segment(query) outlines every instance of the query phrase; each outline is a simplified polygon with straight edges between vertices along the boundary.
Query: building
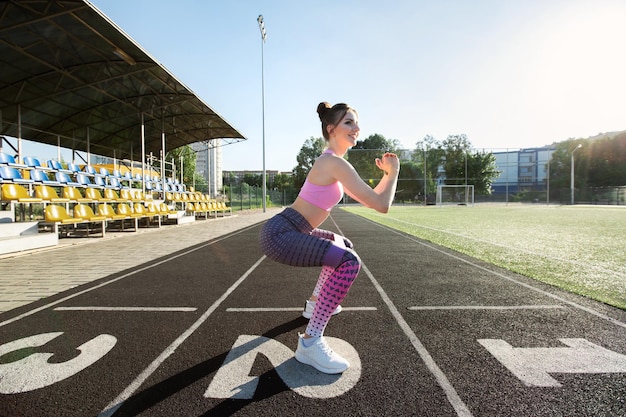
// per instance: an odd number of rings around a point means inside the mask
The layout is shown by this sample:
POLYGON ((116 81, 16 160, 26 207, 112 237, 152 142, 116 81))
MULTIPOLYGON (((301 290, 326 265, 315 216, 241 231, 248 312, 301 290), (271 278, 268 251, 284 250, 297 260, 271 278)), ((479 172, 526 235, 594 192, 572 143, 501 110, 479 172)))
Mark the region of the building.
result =
POLYGON ((546 191, 547 187, 547 180, 549 173, 549 162, 554 149, 549 147, 542 147, 540 148, 529 148, 518 150, 497 152, 493 152, 496 162, 496 169, 502 173, 492 182, 493 197, 504 196, 515 194, 522 192, 541 191, 546 191))
POLYGON ((208 194, 212 198, 216 198, 221 192, 223 188, 222 165, 222 151, 221 140, 218 139, 209 141, 192 143, 191 148, 196 154, 196 173, 206 180, 208 190, 197 190, 208 194))

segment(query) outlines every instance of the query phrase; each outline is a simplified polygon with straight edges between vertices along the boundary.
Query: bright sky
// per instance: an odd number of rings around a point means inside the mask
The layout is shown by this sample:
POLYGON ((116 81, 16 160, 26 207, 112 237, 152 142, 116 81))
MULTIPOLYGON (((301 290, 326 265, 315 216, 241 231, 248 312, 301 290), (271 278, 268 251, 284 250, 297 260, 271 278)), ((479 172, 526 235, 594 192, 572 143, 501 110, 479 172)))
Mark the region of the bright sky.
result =
POLYGON ((306 139, 322 136, 316 110, 319 101, 347 102, 360 112, 361 140, 376 132, 409 148, 429 134, 442 141, 450 134, 466 134, 475 148, 516 148, 542 146, 566 139, 625 129, 626 66, 624 24, 626 17, 625 0, 441 0, 357 0, 304 2, 287 0, 200 1, 196 0, 92 0, 93 4, 247 138, 245 142, 223 147, 223 170, 262 170, 261 37, 256 16, 263 14, 268 38, 264 46, 266 169, 289 171, 297 164, 296 156, 306 139))

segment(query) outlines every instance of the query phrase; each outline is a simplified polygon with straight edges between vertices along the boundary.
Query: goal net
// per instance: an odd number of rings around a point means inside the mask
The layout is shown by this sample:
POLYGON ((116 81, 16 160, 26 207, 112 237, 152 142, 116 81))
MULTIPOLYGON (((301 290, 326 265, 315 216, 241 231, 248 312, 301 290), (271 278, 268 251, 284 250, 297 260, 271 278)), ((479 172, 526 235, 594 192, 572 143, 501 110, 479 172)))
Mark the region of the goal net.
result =
POLYGON ((437 188, 436 199, 436 203, 438 206, 449 205, 457 205, 474 206, 474 185, 438 185, 437 188))

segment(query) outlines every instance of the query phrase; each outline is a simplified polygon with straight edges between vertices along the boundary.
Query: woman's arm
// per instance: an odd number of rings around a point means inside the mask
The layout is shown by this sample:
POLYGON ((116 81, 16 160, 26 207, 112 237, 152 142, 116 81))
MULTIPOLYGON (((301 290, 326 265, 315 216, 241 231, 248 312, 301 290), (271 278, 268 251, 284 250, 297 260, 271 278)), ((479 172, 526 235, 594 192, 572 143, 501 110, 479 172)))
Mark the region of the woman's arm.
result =
POLYGON ((337 166, 335 170, 336 174, 336 179, 342 183, 344 187, 344 191, 351 197, 367 207, 374 209, 382 213, 387 213, 393 201, 395 194, 399 170, 399 162, 397 156, 391 153, 386 153, 381 159, 377 158, 376 163, 377 167, 385 172, 383 177, 377 186, 373 189, 364 182, 350 163, 342 158, 334 158, 337 166))

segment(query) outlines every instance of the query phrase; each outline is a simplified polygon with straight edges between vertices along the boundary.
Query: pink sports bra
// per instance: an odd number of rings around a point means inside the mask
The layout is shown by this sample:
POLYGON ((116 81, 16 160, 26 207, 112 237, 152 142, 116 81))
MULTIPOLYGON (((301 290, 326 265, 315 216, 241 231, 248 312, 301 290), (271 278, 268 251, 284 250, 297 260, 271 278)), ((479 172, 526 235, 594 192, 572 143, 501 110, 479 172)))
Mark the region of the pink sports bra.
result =
MULTIPOLYGON (((306 201, 324 210, 329 211, 343 198, 343 187, 341 183, 337 181, 328 185, 317 185, 310 182, 309 183, 308 176, 299 193, 299 197, 303 198, 306 201)), ((329 149, 324 152, 324 154, 328 153, 333 154, 332 150, 329 149)))

